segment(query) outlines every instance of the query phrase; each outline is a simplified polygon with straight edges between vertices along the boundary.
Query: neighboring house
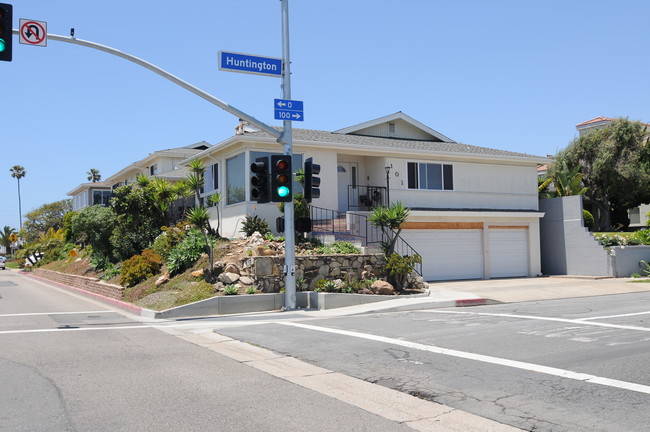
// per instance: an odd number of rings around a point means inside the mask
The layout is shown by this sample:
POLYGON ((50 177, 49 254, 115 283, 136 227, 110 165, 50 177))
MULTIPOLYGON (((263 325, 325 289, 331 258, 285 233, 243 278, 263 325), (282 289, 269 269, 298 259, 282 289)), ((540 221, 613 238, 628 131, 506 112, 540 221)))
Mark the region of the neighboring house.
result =
MULTIPOLYGON (((648 214, 650 211, 650 204, 647 203, 633 209, 628 210, 628 216, 630 220, 629 228, 634 228, 636 229, 646 227, 648 224, 648 214)), ((578 131, 580 137, 581 136, 595 129, 599 129, 605 127, 616 119, 600 116, 581 123, 575 126, 578 131)), ((647 123, 646 126, 650 126, 647 123)))
POLYGON ((131 164, 100 182, 92 183, 83 183, 71 191, 67 195, 72 197, 74 210, 93 205, 100 205, 107 206, 113 189, 128 184, 134 183, 138 175, 143 174, 154 177, 162 178, 175 182, 187 176, 188 172, 187 168, 178 165, 181 161, 198 154, 211 146, 207 142, 203 141, 197 143, 177 148, 157 151, 153 152, 143 159, 131 164))
MULTIPOLYGON (((293 130, 293 168, 296 172, 310 156, 321 168, 321 196, 311 204, 320 208, 367 214, 372 206, 399 201, 411 208, 410 216, 403 226, 402 236, 423 258, 423 276, 428 280, 462 279, 519 276, 535 276, 541 273, 540 254, 539 219, 544 215, 538 211, 537 166, 549 162, 548 158, 458 143, 399 111, 394 114, 332 132, 298 129, 293 130)), ((272 228, 280 213, 276 203, 258 204, 250 198, 250 165, 257 157, 282 153, 283 147, 267 133, 241 125, 233 136, 183 162, 187 165, 193 158, 202 160, 214 176, 206 184, 205 196, 218 191, 223 196, 219 211, 211 210, 212 218, 221 217, 221 234, 227 237, 240 236, 241 221, 248 215, 257 215, 267 220, 272 228)))

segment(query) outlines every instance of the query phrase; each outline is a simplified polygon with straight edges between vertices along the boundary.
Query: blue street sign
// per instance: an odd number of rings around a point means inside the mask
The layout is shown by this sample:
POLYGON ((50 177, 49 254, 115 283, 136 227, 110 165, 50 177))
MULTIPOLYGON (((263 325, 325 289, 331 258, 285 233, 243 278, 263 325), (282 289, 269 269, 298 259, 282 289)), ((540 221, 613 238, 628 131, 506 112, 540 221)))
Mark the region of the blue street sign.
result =
POLYGON ((304 121, 303 101, 292 100, 284 99, 274 99, 274 118, 277 120, 304 121))
POLYGON ((219 70, 264 75, 276 77, 282 77, 283 71, 282 62, 282 58, 265 57, 247 54, 219 51, 219 70))

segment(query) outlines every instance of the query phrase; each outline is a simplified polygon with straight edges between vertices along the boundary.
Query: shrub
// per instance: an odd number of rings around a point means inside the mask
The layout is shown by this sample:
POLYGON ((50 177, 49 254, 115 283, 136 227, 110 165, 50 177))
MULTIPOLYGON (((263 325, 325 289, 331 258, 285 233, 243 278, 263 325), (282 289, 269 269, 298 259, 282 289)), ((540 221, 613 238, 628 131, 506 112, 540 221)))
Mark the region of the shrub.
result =
POLYGON ((615 246, 622 246, 627 245, 627 240, 623 237, 619 235, 613 234, 602 234, 597 237, 599 241, 602 245, 606 247, 615 246))
POLYGON ((398 254, 394 253, 387 258, 385 269, 386 273, 389 277, 389 281, 395 288, 400 289, 405 288, 406 280, 407 276, 415 269, 415 265, 422 262, 420 255, 405 256, 401 256, 398 254))
POLYGON ((238 293, 238 288, 234 285, 227 285, 224 289, 224 295, 237 295, 238 293))
POLYGON ((252 287, 248 287, 246 291, 247 294, 255 294, 257 293, 257 289, 255 287, 251 286, 252 287))
POLYGON ((318 253, 325 254, 359 254, 361 250, 350 242, 335 242, 330 244, 317 247, 316 250, 318 253))
POLYGON ((643 229, 636 231, 633 235, 634 238, 640 242, 637 244, 650 245, 650 229, 643 229))
POLYGON ((590 232, 594 225, 594 218, 592 214, 588 211, 583 209, 583 217, 584 225, 590 232))
POLYGON ((131 287, 153 276, 158 273, 162 265, 163 257, 149 249, 145 249, 141 255, 135 255, 122 263, 120 277, 120 284, 127 287, 131 287))
POLYGON ((250 236, 256 231, 263 235, 270 231, 269 225, 266 220, 262 219, 258 215, 253 216, 247 215, 242 225, 240 231, 244 232, 246 236, 250 236))
POLYGON ((205 252, 206 248, 205 240, 200 230, 196 229, 191 229, 182 241, 173 248, 168 255, 166 260, 166 264, 171 276, 182 272, 189 268, 200 258, 201 254, 205 252))
POLYGON ((335 282, 330 280, 324 279, 320 279, 316 284, 314 291, 318 292, 322 292, 322 291, 330 293, 336 292, 337 291, 337 287, 335 282))
POLYGON ((179 225, 174 227, 162 227, 162 232, 155 240, 152 247, 153 250, 165 258, 169 255, 172 249, 181 242, 186 235, 186 233, 179 225))

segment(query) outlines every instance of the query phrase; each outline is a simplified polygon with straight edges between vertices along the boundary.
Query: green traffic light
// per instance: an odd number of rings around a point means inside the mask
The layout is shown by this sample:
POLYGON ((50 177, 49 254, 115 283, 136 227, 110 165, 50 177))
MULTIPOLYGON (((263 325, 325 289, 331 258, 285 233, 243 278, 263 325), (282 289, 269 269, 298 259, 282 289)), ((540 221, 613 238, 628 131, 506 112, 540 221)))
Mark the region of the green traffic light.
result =
POLYGON ((0 52, 4 52, 6 48, 6 43, 1 37, 0 39, 0 52))
POLYGON ((281 186, 277 188, 277 195, 280 197, 285 197, 289 195, 290 191, 288 187, 286 186, 281 186))

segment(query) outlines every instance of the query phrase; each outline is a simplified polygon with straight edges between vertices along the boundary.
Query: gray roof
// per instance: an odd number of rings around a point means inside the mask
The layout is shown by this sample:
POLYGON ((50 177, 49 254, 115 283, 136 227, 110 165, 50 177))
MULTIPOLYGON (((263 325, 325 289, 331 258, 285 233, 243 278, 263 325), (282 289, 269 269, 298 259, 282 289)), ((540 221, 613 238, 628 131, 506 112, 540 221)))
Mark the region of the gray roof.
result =
MULTIPOLYGON (((509 151, 476 146, 454 142, 443 142, 390 138, 336 133, 332 132, 303 129, 293 129, 293 137, 294 141, 301 141, 331 143, 358 146, 366 146, 375 147, 379 150, 384 149, 390 149, 397 150, 401 149, 427 152, 454 153, 459 154, 504 157, 537 158, 547 159, 545 157, 509 151)), ((263 131, 256 132, 248 132, 244 135, 264 137, 271 137, 271 135, 263 131)))

